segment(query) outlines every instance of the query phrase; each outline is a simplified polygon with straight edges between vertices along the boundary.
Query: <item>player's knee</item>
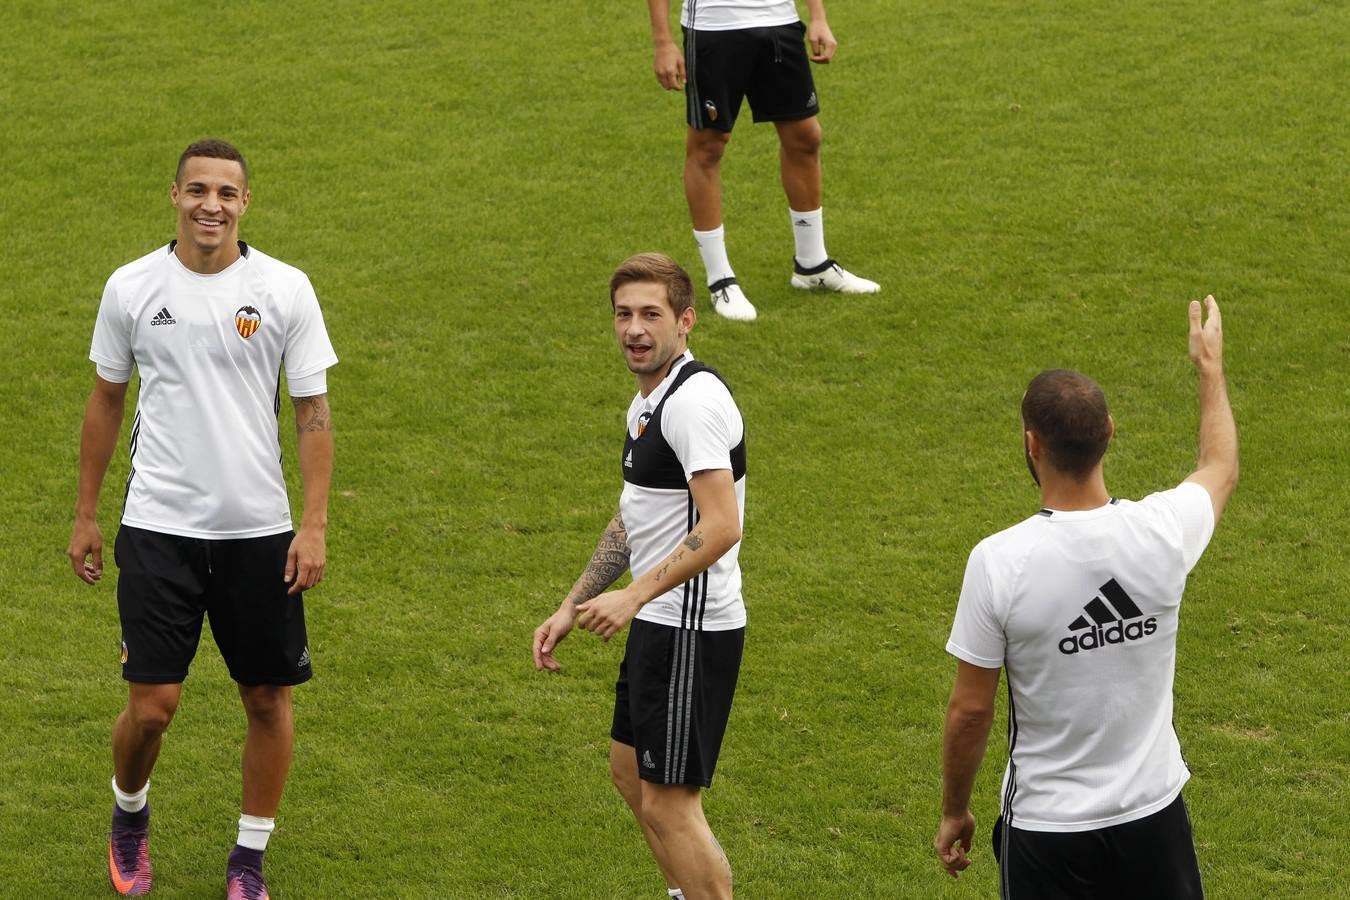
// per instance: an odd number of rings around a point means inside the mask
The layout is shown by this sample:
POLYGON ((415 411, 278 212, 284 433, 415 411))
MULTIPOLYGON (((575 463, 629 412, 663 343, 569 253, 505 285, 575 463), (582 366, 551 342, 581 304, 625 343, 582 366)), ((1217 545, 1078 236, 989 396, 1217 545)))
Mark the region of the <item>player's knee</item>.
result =
POLYGON ((250 720, 265 725, 275 725, 289 717, 291 712, 291 697, 289 688, 265 685, 241 687, 241 695, 246 713, 250 720))
POLYGON ((641 803, 642 817, 659 835, 679 832, 696 821, 693 808, 682 795, 672 788, 661 789, 654 787, 643 791, 641 803))
POLYGON ((153 737, 163 734, 168 728, 176 711, 176 703, 165 698, 142 698, 128 705, 128 715, 139 732, 146 736, 153 737))
POLYGON ((686 149, 687 158, 695 164, 703 168, 715 168, 719 166, 731 135, 718 131, 704 130, 692 133, 686 149))
POLYGON ((822 143, 822 132, 819 123, 814 120, 809 120, 798 125, 782 135, 782 144, 786 152, 801 157, 811 157, 819 155, 822 143))

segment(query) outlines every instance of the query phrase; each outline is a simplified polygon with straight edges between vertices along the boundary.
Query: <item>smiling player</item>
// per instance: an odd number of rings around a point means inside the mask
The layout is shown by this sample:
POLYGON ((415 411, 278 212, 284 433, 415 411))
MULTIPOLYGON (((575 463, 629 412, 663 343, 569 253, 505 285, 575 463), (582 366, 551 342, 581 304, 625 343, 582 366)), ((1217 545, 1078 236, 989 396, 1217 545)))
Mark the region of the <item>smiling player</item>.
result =
POLYGON ((109 876, 120 894, 143 895, 151 889, 148 787, 164 734, 173 719, 205 617, 240 693, 247 721, 238 840, 226 863, 229 900, 258 900, 267 896, 261 865, 291 761, 293 735, 291 687, 312 677, 301 594, 324 577, 327 500, 334 451, 325 372, 336 360, 313 289, 305 274, 238 241, 238 225, 250 202, 247 166, 238 150, 224 141, 206 140, 186 148, 169 194, 177 211, 177 240, 117 270, 106 284, 89 354, 97 369, 81 435, 78 499, 68 555, 75 575, 92 585, 103 575, 103 541, 97 522, 98 495, 122 424, 127 387, 134 367, 141 379, 130 439, 131 466, 116 547, 123 678, 129 682, 129 699, 113 728, 114 808, 109 846, 109 876), (294 533, 282 470, 277 418, 282 360, 295 412, 304 500, 301 527, 294 533))

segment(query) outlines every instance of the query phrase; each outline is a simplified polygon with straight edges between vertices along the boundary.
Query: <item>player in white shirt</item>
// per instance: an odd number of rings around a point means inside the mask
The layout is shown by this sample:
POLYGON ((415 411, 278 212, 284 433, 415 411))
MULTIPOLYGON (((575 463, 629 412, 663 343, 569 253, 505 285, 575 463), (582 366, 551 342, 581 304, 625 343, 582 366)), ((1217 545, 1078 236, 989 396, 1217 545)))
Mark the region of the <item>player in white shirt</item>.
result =
POLYGON ((537 669, 559 669, 552 652, 576 623, 606 640, 631 624, 617 684, 610 753, 611 778, 631 809, 664 876, 670 896, 699 900, 731 897, 731 870, 703 814, 700 789, 710 786, 735 689, 744 640, 745 615, 738 558, 745 509, 745 426, 730 392, 717 373, 692 359, 686 339, 696 320, 690 278, 673 260, 658 254, 639 254, 622 263, 610 282, 616 337, 640 388, 629 408, 622 461, 624 482, 619 511, 610 522, 590 562, 556 612, 534 632, 533 651, 537 669), (634 580, 622 590, 602 593, 630 568, 634 580))
POLYGON ((100 489, 122 425, 127 388, 134 368, 140 380, 123 514, 116 542, 123 678, 129 682, 129 700, 113 729, 114 803, 108 874, 119 893, 140 896, 150 891, 148 786, 164 733, 174 716, 205 616, 242 698, 247 721, 238 841, 226 863, 229 900, 266 897, 261 865, 289 768, 293 741, 292 687, 312 677, 301 594, 324 575, 327 500, 334 448, 325 372, 336 360, 313 289, 305 274, 239 241, 238 224, 250 201, 246 163, 236 147, 207 139, 184 150, 170 194, 177 213, 177 240, 117 270, 106 284, 89 355, 97 370, 82 429, 78 502, 68 553, 75 575, 92 585, 103 575, 103 543, 96 516, 100 489), (277 419, 283 366, 295 411, 298 461, 303 483, 303 517, 294 533, 282 471, 277 419))
POLYGON ((876 283, 849 273, 827 254, 823 233, 819 106, 809 63, 827 64, 833 59, 838 45, 826 20, 823 0, 807 0, 811 24, 801 23, 793 0, 682 0, 683 48, 676 44, 671 32, 669 0, 648 0, 654 49, 654 73, 662 88, 685 91, 687 124, 684 181, 687 200, 714 310, 726 318, 752 321, 758 313, 739 285, 728 258, 724 236, 720 164, 744 98, 749 100, 755 122, 773 121, 780 141, 780 172, 796 246, 790 284, 797 289, 872 294, 880 289, 876 283), (802 38, 811 48, 809 58, 802 38))
POLYGON ((1100 389, 1087 376, 1064 370, 1045 371, 1032 380, 1022 401, 1027 463, 1040 488, 1043 509, 1034 516, 979 543, 970 556, 947 650, 959 660, 945 723, 943 812, 933 846, 953 877, 968 866, 975 821, 969 807, 972 787, 988 741, 1000 671, 1007 669, 1009 689, 1009 754, 994 842, 1004 899, 1101 897, 1197 898, 1204 896, 1182 789, 1189 776, 1172 723, 1172 694, 1179 609, 1187 576, 1200 557, 1238 480, 1238 443, 1223 372, 1221 318, 1214 297, 1190 304, 1189 354, 1199 374, 1200 415, 1198 467, 1181 485, 1134 502, 1111 499, 1103 478, 1103 457, 1115 427, 1100 389))

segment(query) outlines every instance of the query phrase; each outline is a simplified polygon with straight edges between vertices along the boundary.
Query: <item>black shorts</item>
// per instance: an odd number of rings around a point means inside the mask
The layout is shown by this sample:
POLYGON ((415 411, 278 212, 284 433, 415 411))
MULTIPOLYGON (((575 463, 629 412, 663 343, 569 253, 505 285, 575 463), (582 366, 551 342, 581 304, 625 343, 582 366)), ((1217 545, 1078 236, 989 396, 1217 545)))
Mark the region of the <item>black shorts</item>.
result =
POLYGON ((732 130, 743 98, 749 98, 754 122, 798 120, 819 114, 819 107, 804 41, 805 24, 798 22, 793 24, 722 31, 684 30, 687 83, 685 88, 688 126, 697 129, 710 128, 728 132, 732 130))
POLYGON ((613 740, 635 748, 638 772, 643 780, 660 784, 710 785, 731 708, 744 644, 744 628, 727 631, 695 631, 635 619, 631 622, 624 658, 620 666, 611 736, 613 740))
POLYGON ((118 570, 118 603, 122 632, 122 675, 131 683, 170 684, 184 682, 198 645, 204 615, 209 615, 212 634, 233 679, 243 685, 294 685, 308 680, 312 674, 301 595, 289 595, 282 576, 293 532, 248 539, 208 540, 170 535, 123 525, 117 534, 114 552, 118 570))
POLYGON ((994 854, 1000 865, 1001 899, 1008 900, 1133 900, 1140 897, 1155 900, 1200 900, 1203 893, 1190 820, 1181 795, 1164 809, 1147 817, 1119 825, 1085 832, 1042 832, 1006 827, 1001 817, 996 821, 993 833, 994 854))

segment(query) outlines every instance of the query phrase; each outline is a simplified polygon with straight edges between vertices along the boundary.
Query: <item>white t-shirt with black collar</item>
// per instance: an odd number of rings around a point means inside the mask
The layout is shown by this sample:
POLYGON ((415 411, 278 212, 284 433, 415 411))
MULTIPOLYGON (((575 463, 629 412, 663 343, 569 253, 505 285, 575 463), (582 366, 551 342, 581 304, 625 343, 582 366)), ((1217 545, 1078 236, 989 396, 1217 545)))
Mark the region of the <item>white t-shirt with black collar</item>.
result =
POLYGON ((291 516, 282 469, 278 425, 282 363, 293 396, 305 395, 296 384, 321 384, 323 372, 337 362, 313 288, 303 272, 241 243, 242 256, 219 274, 201 275, 182 265, 170 244, 118 269, 107 281, 94 329, 90 358, 105 381, 129 382, 134 367, 140 374, 140 388, 130 441, 131 465, 122 522, 127 525, 174 535, 210 539, 252 538, 289 531, 291 516))
POLYGON ((1046 510, 979 543, 970 554, 947 652, 975 666, 1006 669, 1009 688, 1009 762, 1003 780, 1002 815, 1016 827, 1036 831, 1068 832, 1093 830, 1136 820, 1163 809, 1176 797, 1189 776, 1172 723, 1172 693, 1179 611, 1186 579, 1208 543, 1214 528, 1213 504, 1206 489, 1192 482, 1135 501, 1114 500, 1098 509, 1066 512, 1046 510))

